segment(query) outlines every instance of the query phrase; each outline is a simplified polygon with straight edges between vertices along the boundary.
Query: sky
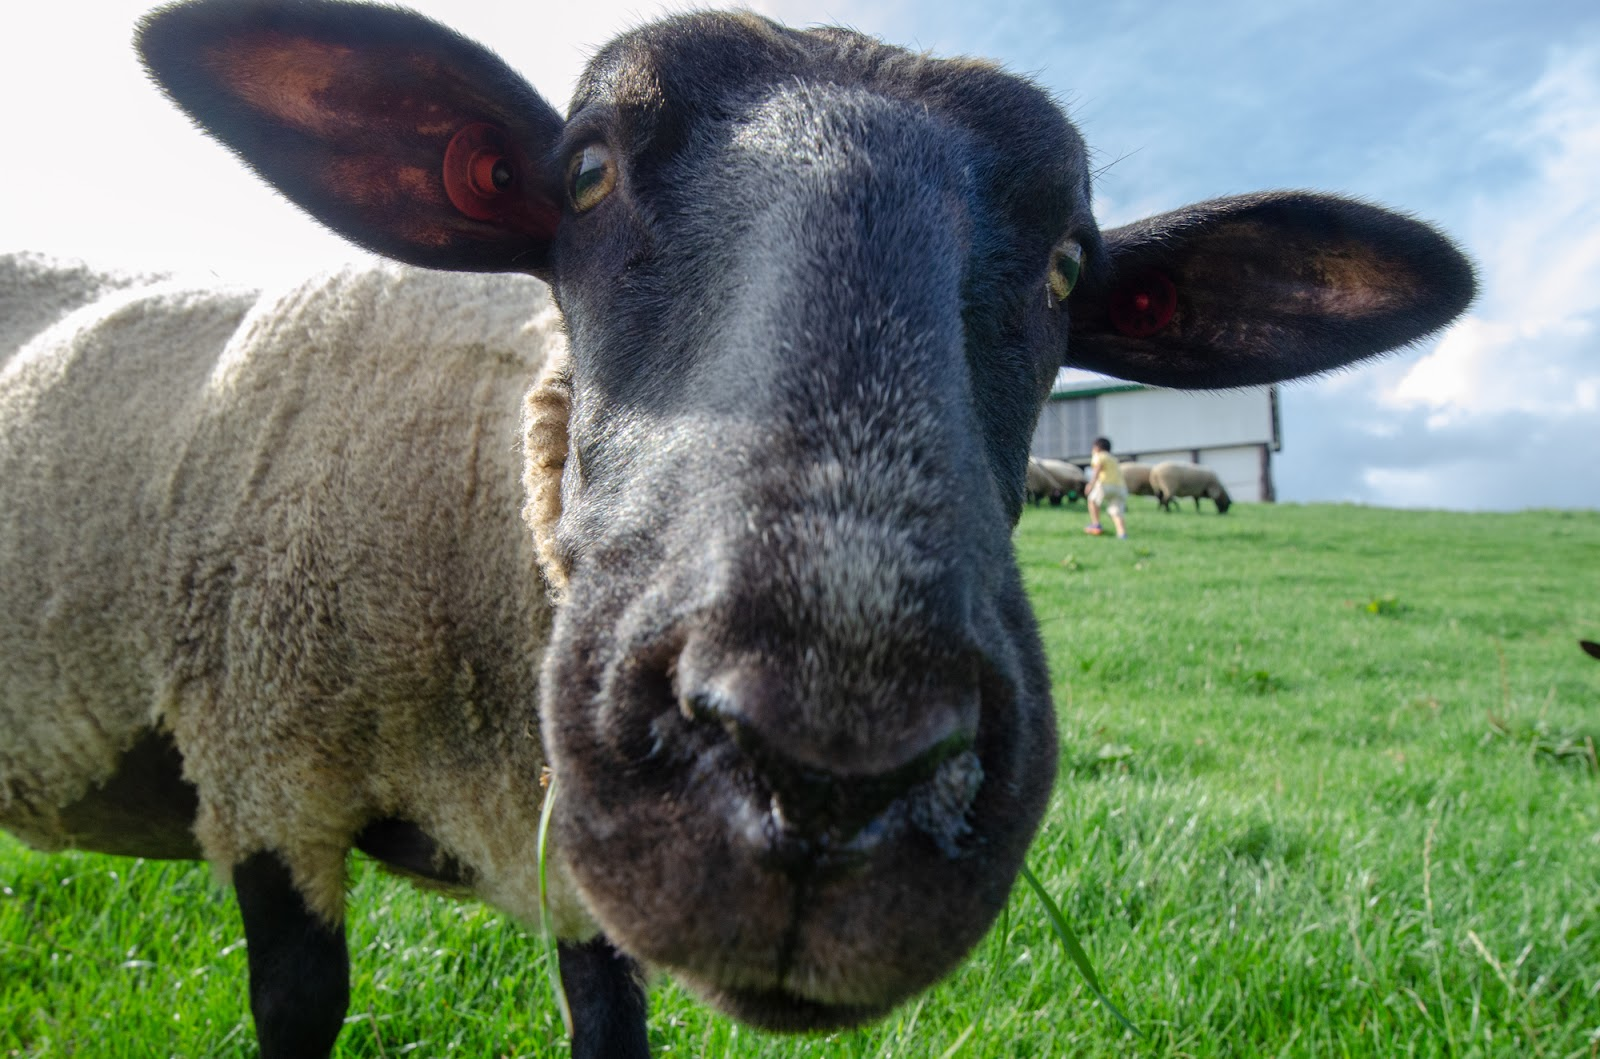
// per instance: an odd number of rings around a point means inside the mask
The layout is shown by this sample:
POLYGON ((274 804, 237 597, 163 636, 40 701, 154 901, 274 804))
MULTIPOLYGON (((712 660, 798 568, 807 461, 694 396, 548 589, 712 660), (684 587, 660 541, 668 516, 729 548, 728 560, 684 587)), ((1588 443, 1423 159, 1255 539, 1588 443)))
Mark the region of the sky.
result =
MULTIPOLYGON (((1600 4, 1592 0, 1220 0, 1210 2, 1077 0, 759 0, 745 5, 794 25, 837 22, 933 54, 985 56, 1040 82, 1064 104, 1095 152, 1097 220, 1106 228, 1206 198, 1276 187, 1330 190, 1386 204, 1436 223, 1454 236, 1478 266, 1482 291, 1467 315, 1435 340, 1350 371, 1283 387, 1283 447, 1275 466, 1280 499, 1477 510, 1600 507, 1600 4)), ((0 252, 27 249, 114 267, 255 285, 284 282, 361 256, 291 208, 186 122, 142 76, 128 41, 147 0, 14 4, 0 39, 0 252)), ((503 0, 419 0, 411 5, 495 48, 561 110, 591 48, 674 5, 603 0, 564 4, 503 0)))

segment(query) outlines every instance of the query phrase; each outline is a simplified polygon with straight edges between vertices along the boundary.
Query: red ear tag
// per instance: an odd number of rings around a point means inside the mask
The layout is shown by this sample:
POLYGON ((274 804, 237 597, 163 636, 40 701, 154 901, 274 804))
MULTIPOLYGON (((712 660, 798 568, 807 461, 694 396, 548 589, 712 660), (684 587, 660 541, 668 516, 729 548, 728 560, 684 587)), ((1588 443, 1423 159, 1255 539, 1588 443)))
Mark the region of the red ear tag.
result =
POLYGON ((443 178, 446 192, 453 206, 463 214, 473 219, 486 221, 500 219, 512 202, 511 193, 516 182, 501 131, 487 123, 474 123, 460 129, 447 146, 443 166, 443 178))
POLYGON ((1165 274, 1153 269, 1147 269, 1129 278, 1112 291, 1109 301, 1109 314, 1116 329, 1125 336, 1139 338, 1152 336, 1168 325, 1176 314, 1177 298, 1175 285, 1165 274))

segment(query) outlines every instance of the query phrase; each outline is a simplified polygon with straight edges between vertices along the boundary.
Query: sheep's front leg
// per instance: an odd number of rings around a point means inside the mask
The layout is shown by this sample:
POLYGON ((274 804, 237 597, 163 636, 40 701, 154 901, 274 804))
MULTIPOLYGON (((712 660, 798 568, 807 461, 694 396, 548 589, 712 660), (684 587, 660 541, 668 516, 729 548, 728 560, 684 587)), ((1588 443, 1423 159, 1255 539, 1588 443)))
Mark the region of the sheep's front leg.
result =
POLYGON ((649 1051, 646 1029, 646 999, 636 962, 613 947, 603 935, 585 943, 559 942, 558 955, 563 986, 572 1018, 572 1059, 648 1059, 649 1051))
POLYGON ((237 900, 242 914, 248 956, 251 1005, 262 1059, 311 1059, 328 1056, 342 1026, 349 999, 349 965, 343 926, 330 926, 307 907, 283 862, 272 851, 253 855, 236 866, 233 873, 237 900))

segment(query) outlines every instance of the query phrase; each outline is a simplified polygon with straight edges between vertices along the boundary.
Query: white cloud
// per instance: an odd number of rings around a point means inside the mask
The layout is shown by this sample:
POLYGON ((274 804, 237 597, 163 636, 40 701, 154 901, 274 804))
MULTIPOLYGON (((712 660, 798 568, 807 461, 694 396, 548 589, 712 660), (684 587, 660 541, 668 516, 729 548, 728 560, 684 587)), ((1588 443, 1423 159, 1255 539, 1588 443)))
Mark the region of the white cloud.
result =
POLYGON ((1554 53, 1543 75, 1532 87, 1509 102, 1492 142, 1524 160, 1526 177, 1476 201, 1467 238, 1479 265, 1484 292, 1478 306, 1400 378, 1379 391, 1380 403, 1391 409, 1426 409, 1432 425, 1454 424, 1480 416, 1520 410, 1549 416, 1594 415, 1600 387, 1600 199, 1595 187, 1600 168, 1600 46, 1554 53))
POLYGON ((1386 506, 1417 507, 1448 507, 1452 498, 1446 494, 1444 477, 1437 468, 1419 469, 1384 468, 1369 468, 1361 476, 1367 489, 1386 506))
POLYGON ((1586 367, 1572 353, 1593 346, 1596 327, 1591 319, 1487 319, 1472 314, 1456 324, 1429 353, 1416 360, 1396 384, 1380 392, 1381 403, 1390 408, 1426 408, 1432 411, 1431 422, 1442 424, 1485 413, 1524 411, 1556 416, 1596 412, 1595 394, 1600 391, 1600 357, 1586 367))

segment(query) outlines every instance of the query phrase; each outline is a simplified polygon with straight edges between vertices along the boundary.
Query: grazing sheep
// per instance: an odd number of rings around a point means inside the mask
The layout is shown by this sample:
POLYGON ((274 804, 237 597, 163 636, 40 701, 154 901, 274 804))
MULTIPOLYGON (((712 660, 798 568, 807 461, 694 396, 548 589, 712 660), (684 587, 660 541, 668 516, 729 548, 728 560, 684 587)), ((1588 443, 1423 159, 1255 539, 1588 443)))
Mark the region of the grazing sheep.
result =
POLYGON ((1027 464, 1025 475, 1025 495, 1028 501, 1036 506, 1044 499, 1050 499, 1053 505, 1059 505, 1062 491, 1054 476, 1045 468, 1040 458, 1030 457, 1027 464))
POLYGON ((1081 498, 1084 494, 1087 482, 1084 472, 1076 465, 1066 461, 1046 458, 1038 461, 1056 484, 1056 490, 1052 497, 1052 504, 1058 505, 1063 500, 1070 500, 1081 498))
POLYGON ((1171 510, 1171 504, 1176 498, 1193 497, 1198 512, 1201 497, 1213 499, 1219 514, 1225 514, 1231 505, 1231 499, 1215 472, 1198 464, 1165 461, 1154 465, 1149 474, 1150 488, 1164 510, 1171 510))
POLYGON ((1360 203, 1296 191, 1219 200, 1102 233, 1092 220, 1085 146, 1047 94, 984 63, 907 53, 846 30, 792 31, 750 14, 680 15, 626 34, 594 55, 565 120, 488 51, 406 10, 320 1, 202 0, 157 11, 140 30, 144 60, 178 105, 302 207, 353 241, 410 264, 474 272, 524 271, 549 283, 442 277, 393 268, 345 273, 274 297, 156 288, 112 296, 31 340, 0 375, 0 823, 36 844, 207 858, 234 883, 249 949, 251 1004, 265 1057, 327 1054, 347 1005, 340 873, 351 848, 537 919, 535 828, 543 766, 554 773, 552 911, 578 1057, 647 1054, 639 964, 670 972, 724 1012, 768 1029, 817 1030, 876 1019, 956 966, 1003 906, 1048 798, 1057 758, 1049 675, 1011 547, 1035 418, 1063 362, 1169 387, 1247 386, 1331 368, 1437 331, 1471 300, 1472 269, 1446 239, 1421 223, 1360 203))
POLYGON ((1151 483, 1151 465, 1129 461, 1120 462, 1121 473, 1130 496, 1138 495, 1155 496, 1155 490, 1151 483))

